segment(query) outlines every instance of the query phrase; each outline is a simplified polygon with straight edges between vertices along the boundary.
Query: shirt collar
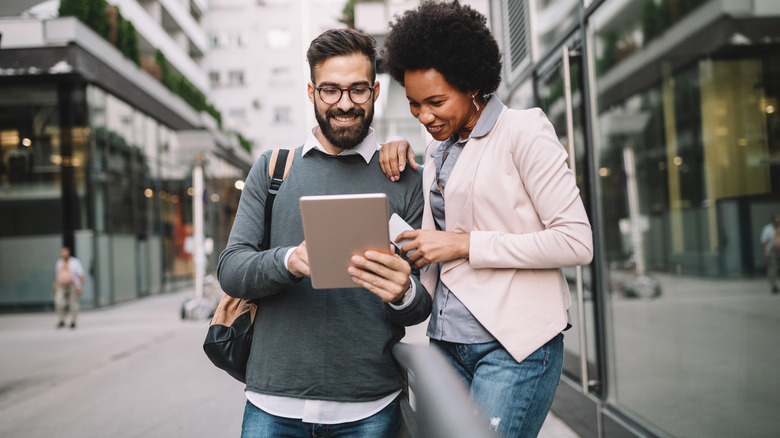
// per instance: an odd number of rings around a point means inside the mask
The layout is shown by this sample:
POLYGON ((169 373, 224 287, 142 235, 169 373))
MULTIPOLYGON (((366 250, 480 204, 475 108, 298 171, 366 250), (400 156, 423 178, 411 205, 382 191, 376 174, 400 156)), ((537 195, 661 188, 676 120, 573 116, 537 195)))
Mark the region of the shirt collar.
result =
MULTIPOLYGON (((376 139, 375 129, 369 127, 369 133, 358 146, 352 149, 342 151, 338 156, 355 155, 360 155, 368 165, 379 146, 376 139)), ((303 146, 302 156, 304 156, 313 149, 316 149, 328 155, 333 155, 325 150, 317 138, 316 134, 320 128, 316 126, 311 129, 303 146)))
POLYGON ((470 136, 473 138, 478 138, 487 135, 494 126, 498 119, 504 106, 503 102, 494 94, 490 94, 487 103, 470 136))
MULTIPOLYGON (((495 125, 500 115, 504 105, 502 101, 494 94, 490 94, 486 105, 469 137, 461 140, 457 134, 454 135, 440 143, 438 149, 442 151, 454 144, 464 145, 469 139, 482 137, 488 134, 495 125)), ((431 152, 431 157, 435 154, 431 152)))

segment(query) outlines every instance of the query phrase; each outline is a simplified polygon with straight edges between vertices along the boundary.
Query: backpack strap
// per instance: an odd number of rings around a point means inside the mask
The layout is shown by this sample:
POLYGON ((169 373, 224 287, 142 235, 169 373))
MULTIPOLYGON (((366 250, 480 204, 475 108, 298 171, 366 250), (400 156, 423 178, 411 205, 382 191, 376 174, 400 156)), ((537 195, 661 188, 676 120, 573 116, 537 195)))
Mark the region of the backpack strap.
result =
POLYGON ((269 249, 270 244, 270 233, 272 210, 275 197, 283 181, 287 176, 291 168, 294 157, 294 152, 287 149, 275 149, 272 153, 269 162, 268 170, 271 180, 265 204, 265 216, 263 237, 259 244, 261 250, 269 249))

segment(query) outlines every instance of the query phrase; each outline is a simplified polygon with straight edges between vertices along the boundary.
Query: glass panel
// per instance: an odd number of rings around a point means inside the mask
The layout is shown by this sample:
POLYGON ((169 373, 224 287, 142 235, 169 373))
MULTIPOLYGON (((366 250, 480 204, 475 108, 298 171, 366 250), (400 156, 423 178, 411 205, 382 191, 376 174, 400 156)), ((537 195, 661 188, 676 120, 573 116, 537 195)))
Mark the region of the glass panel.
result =
POLYGON ((780 418, 774 412, 780 403, 780 381, 775 377, 780 351, 766 345, 766 336, 778 330, 778 295, 773 295, 765 277, 766 265, 758 238, 772 215, 780 212, 780 121, 776 109, 780 78, 780 58, 776 46, 764 43, 780 24, 780 18, 753 15, 747 2, 739 18, 721 19, 716 10, 726 2, 677 1, 649 2, 606 1, 592 16, 597 98, 596 144, 603 219, 599 227, 608 274, 610 341, 610 402, 658 433, 678 437, 773 436, 780 427, 780 418))
POLYGON ((41 85, 36 86, 8 85, 0 89, 0 212, 0 237, 33 235, 60 234, 62 226, 61 201, 62 195, 60 169, 61 158, 59 147, 59 123, 56 87, 41 85))
POLYGON ((527 80, 514 91, 506 104, 510 107, 520 109, 526 109, 536 107, 533 84, 532 80, 527 80))
POLYGON ((538 53, 542 54, 546 53, 563 38, 564 33, 577 23, 580 0, 532 0, 532 37, 538 49, 538 53))
MULTIPOLYGON (((87 173, 89 162, 89 139, 90 133, 87 104, 86 86, 82 85, 72 88, 72 100, 68 116, 73 125, 71 131, 72 148, 70 160, 70 165, 73 171, 74 189, 76 196, 75 214, 73 226, 75 230, 84 230, 89 228, 87 209, 87 173)), ((68 166, 68 161, 66 157, 63 161, 63 165, 68 166)))
MULTIPOLYGON (((580 321, 577 297, 576 268, 572 267, 563 270, 567 278, 572 295, 573 303, 570 312, 573 327, 565 333, 565 341, 564 371, 574 378, 581 379, 581 352, 579 338, 579 331, 585 329, 586 353, 589 380, 597 379, 598 374, 596 358, 594 311, 590 270, 591 265, 581 267, 582 272, 584 299, 584 321, 580 321)), ((540 105, 553 125, 563 147, 569 150, 569 141, 567 126, 563 66, 559 64, 549 72, 543 75, 537 83, 537 89, 540 105)), ((572 134, 574 143, 576 178, 583 202, 588 205, 590 197, 587 185, 587 170, 585 151, 583 120, 583 102, 580 84, 581 62, 580 57, 570 57, 570 67, 574 130, 572 134)))

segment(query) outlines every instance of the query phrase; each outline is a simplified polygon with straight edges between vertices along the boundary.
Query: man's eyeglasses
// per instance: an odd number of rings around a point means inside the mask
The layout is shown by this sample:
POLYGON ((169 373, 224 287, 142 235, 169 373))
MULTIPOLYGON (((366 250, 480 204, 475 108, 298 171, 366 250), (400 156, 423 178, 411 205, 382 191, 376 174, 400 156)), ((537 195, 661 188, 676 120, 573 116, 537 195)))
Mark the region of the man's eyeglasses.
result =
POLYGON ((366 103, 371 97, 373 93, 374 87, 364 85, 360 85, 344 89, 337 87, 331 86, 317 87, 316 85, 312 84, 315 89, 319 92, 322 101, 327 104, 334 104, 340 101, 344 91, 348 92, 349 99, 355 104, 358 105, 366 103))

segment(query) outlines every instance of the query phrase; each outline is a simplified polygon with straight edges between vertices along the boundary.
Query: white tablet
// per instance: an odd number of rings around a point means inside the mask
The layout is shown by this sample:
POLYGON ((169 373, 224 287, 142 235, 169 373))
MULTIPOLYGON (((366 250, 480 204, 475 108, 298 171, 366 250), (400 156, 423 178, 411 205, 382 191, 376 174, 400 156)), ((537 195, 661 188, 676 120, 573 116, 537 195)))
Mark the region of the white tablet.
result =
POLYGON ((388 253, 390 246, 388 222, 388 205, 387 196, 383 193, 364 194, 308 196, 301 197, 299 201, 303 228, 310 266, 312 286, 317 289, 360 287, 352 279, 347 270, 352 254, 361 254, 369 249, 388 253))

